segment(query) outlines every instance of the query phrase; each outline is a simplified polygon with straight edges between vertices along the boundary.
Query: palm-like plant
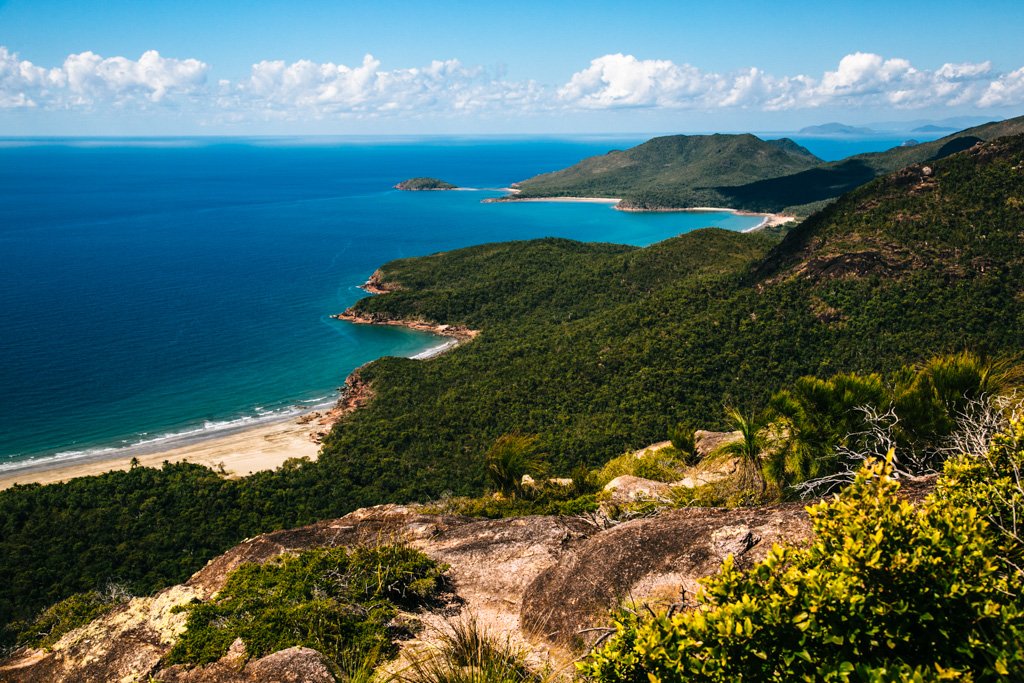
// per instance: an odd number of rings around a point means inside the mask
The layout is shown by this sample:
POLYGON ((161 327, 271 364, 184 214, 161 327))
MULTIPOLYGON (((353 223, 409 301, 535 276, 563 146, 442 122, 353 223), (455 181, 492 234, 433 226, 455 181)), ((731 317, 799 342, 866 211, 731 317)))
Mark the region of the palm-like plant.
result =
POLYGON ((893 405, 902 422, 898 437, 906 449, 927 450, 946 437, 956 428, 957 421, 971 405, 1015 392, 1024 382, 1024 368, 1014 359, 987 359, 970 352, 934 357, 920 366, 904 369, 896 379, 893 389, 893 405))
POLYGON ((755 488, 762 497, 767 489, 767 483, 763 469, 763 455, 768 445, 765 432, 766 424, 763 417, 750 413, 745 413, 736 408, 726 408, 726 414, 729 422, 735 431, 739 431, 741 436, 739 440, 724 445, 717 451, 721 454, 740 458, 741 468, 741 485, 745 488, 755 488))
POLYGON ((532 473, 537 474, 544 468, 543 457, 537 452, 537 438, 533 436, 526 436, 515 434, 507 434, 498 438, 487 452, 485 458, 488 476, 493 486, 504 495, 515 496, 522 492, 522 480, 524 475, 532 473))
POLYGON ((879 408, 887 405, 889 401, 882 379, 877 375, 840 374, 825 380, 809 377, 798 378, 788 389, 776 393, 771 399, 770 410, 782 435, 781 447, 774 451, 766 466, 767 476, 782 489, 794 483, 830 474, 837 468, 836 448, 853 446, 849 441, 866 430, 865 415, 861 409, 866 407, 879 408))

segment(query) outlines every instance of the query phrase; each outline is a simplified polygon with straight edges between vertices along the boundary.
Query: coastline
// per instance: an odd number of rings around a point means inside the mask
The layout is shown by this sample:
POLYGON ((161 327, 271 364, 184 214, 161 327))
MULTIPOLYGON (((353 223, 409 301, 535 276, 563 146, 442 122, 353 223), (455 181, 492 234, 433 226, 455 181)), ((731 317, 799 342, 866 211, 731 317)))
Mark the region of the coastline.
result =
MULTIPOLYGON (((129 468, 133 460, 146 467, 158 467, 164 462, 187 462, 207 466, 229 477, 239 477, 280 467, 285 461, 294 458, 317 459, 321 440, 340 418, 372 399, 372 390, 358 379, 358 368, 349 377, 336 403, 298 414, 292 413, 255 424, 244 424, 206 436, 172 438, 162 444, 141 444, 63 459, 50 457, 24 461, 24 465, 7 471, 0 471, 0 490, 19 484, 47 484, 129 468)), ((413 320, 391 319, 380 315, 359 313, 350 309, 330 317, 356 324, 399 326, 444 337, 445 341, 410 357, 417 360, 427 360, 438 356, 476 337, 480 331, 460 326, 413 320)), ((743 231, 748 232, 794 220, 791 216, 751 212, 720 207, 698 207, 651 210, 620 208, 618 198, 588 197, 560 197, 516 198, 516 188, 505 188, 511 195, 483 201, 559 202, 608 204, 617 210, 631 212, 719 212, 762 217, 760 224, 743 231)), ((394 291, 400 287, 384 282, 379 269, 360 288, 376 296, 394 291)))
POLYGON ((622 199, 618 198, 584 197, 569 196, 563 197, 518 197, 520 190, 516 188, 502 188, 510 193, 505 196, 483 200, 484 203, 519 202, 554 202, 610 204, 614 210, 630 213, 728 213, 740 216, 761 217, 761 222, 757 225, 741 232, 752 232, 767 227, 772 227, 795 221, 796 217, 788 214, 755 212, 724 207, 706 207, 662 208, 646 209, 620 206, 622 199))
POLYGON ((257 471, 275 469, 290 458, 304 458, 316 459, 319 451, 318 434, 329 426, 322 423, 324 413, 316 411, 252 426, 246 426, 210 437, 176 445, 172 443, 153 452, 149 449, 128 447, 67 460, 41 459, 37 461, 26 461, 23 467, 0 473, 0 491, 16 484, 49 484, 86 476, 97 475, 116 470, 129 470, 134 457, 142 466, 160 467, 163 462, 187 462, 204 465, 229 476, 244 476, 257 471))
MULTIPOLYGON (((228 477, 242 477, 261 471, 276 469, 292 458, 317 459, 321 440, 340 419, 367 404, 374 396, 372 389, 362 378, 358 368, 348 376, 336 402, 301 414, 291 414, 254 425, 244 425, 209 436, 169 441, 165 444, 142 444, 63 460, 50 458, 25 461, 24 466, 0 473, 0 491, 18 484, 49 484, 131 468, 133 458, 143 467, 160 467, 163 462, 187 462, 206 466, 228 477)), ((419 321, 385 320, 346 312, 331 317, 357 324, 395 325, 436 334, 446 340, 411 357, 416 360, 430 360, 476 337, 479 331, 457 326, 432 324, 419 321)), ((372 278, 363 288, 374 293, 383 293, 389 290, 373 287, 372 278)))
POLYGON ((253 425, 243 425, 208 436, 173 439, 164 444, 142 444, 66 459, 43 458, 25 461, 23 466, 0 473, 0 490, 19 484, 48 484, 83 477, 130 469, 133 458, 141 466, 160 467, 163 462, 188 462, 206 466, 228 477, 241 477, 260 471, 276 469, 292 458, 317 459, 322 439, 338 420, 367 403, 374 395, 357 368, 349 375, 336 401, 305 412, 278 417, 253 425))
MULTIPOLYGON (((475 330, 461 326, 433 323, 415 320, 394 319, 372 314, 363 314, 349 309, 341 313, 329 317, 357 324, 397 326, 424 332, 428 332, 439 336, 448 337, 449 341, 433 349, 429 349, 412 357, 418 359, 430 358, 442 353, 441 349, 448 350, 474 338, 479 334, 479 330, 475 330)), ((367 291, 371 290, 364 286, 367 291)))

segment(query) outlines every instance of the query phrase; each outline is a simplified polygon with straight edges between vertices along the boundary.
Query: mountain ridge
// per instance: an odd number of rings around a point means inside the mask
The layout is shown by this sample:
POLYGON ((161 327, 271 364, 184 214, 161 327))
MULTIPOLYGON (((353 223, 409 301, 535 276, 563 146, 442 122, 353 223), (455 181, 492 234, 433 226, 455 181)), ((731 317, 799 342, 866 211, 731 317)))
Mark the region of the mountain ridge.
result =
MULTIPOLYGON (((709 136, 669 136, 658 138, 626 151, 609 153, 618 161, 619 167, 601 165, 594 156, 562 171, 536 176, 518 183, 519 197, 546 196, 598 196, 623 198, 621 207, 643 210, 688 208, 698 206, 720 206, 734 209, 773 213, 784 212, 808 215, 827 202, 879 176, 909 165, 943 158, 968 148, 979 142, 1024 132, 1024 116, 965 129, 936 140, 911 146, 898 146, 886 151, 854 155, 838 161, 806 164, 800 169, 799 154, 786 165, 773 169, 732 159, 728 173, 703 171, 712 157, 697 158, 691 167, 683 169, 695 154, 668 154, 674 150, 698 145, 698 141, 709 136), (641 150, 656 141, 663 154, 655 168, 641 150), (622 178, 624 173, 633 174, 629 182, 622 178)), ((747 146, 733 145, 728 152, 743 155, 752 147, 749 138, 765 143, 753 135, 735 136, 749 140, 747 146)))

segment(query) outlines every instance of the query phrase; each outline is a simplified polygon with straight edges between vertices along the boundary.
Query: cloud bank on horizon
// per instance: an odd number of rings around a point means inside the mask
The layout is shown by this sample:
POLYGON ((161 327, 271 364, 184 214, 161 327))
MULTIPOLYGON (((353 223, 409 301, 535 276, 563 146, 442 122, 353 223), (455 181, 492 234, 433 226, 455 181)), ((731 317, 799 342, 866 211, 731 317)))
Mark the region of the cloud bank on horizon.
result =
POLYGON ((938 107, 1002 108, 1024 104, 1024 67, 1008 72, 996 72, 990 63, 947 63, 934 70, 916 68, 907 60, 859 52, 843 56, 836 68, 815 77, 805 75, 773 76, 755 67, 729 74, 706 71, 692 65, 619 54, 598 56, 561 86, 506 79, 502 73, 465 65, 457 60, 434 61, 423 67, 386 69, 370 54, 355 66, 334 63, 263 61, 253 64, 246 78, 211 80, 211 65, 194 58, 168 58, 151 49, 135 60, 119 56, 105 57, 89 52, 70 54, 60 66, 44 67, 23 59, 6 47, 0 45, 0 109, 31 109, 75 111, 175 109, 222 121, 328 119, 332 118, 477 114, 481 113, 522 114, 579 110, 618 110, 632 108, 715 111, 738 109, 761 111, 793 111, 827 107, 911 109, 938 107))

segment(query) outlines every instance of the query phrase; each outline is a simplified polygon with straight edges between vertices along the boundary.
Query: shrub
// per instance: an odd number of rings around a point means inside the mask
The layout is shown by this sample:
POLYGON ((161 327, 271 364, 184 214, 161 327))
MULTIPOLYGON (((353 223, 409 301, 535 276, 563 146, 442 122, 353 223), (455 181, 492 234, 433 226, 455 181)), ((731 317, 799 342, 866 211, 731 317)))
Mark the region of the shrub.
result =
POLYGON ((105 592, 91 591, 75 594, 53 605, 42 612, 31 622, 21 629, 17 638, 17 645, 49 649, 65 634, 87 624, 128 600, 130 596, 116 586, 108 588, 105 592))
POLYGON ((639 457, 632 452, 627 452, 607 462, 596 474, 597 485, 603 486, 617 477, 627 475, 639 477, 656 481, 670 482, 678 480, 684 476, 688 466, 681 453, 674 447, 668 447, 648 452, 639 457))
POLYGON ((989 533, 997 550, 997 556, 1006 571, 1019 575, 1024 569, 1024 481, 1024 421, 1018 419, 1013 421, 1005 431, 993 437, 989 450, 985 453, 965 453, 950 459, 945 463, 944 474, 937 486, 936 497, 953 506, 973 505, 978 508, 979 514, 988 524, 989 533))
POLYGON ((616 636, 579 666, 585 675, 598 681, 706 681, 993 680, 1006 675, 1019 681, 1024 674, 1024 654, 1019 646, 1024 630, 1019 577, 1004 571, 990 527, 972 506, 951 506, 940 494, 927 499, 919 509, 898 498, 889 462, 870 461, 841 496, 808 509, 817 537, 809 548, 774 547, 766 560, 747 571, 739 571, 728 557, 719 575, 706 581, 696 610, 644 621, 618 621, 616 636))
POLYGON ((357 661, 362 669, 397 652, 388 626, 400 607, 411 609, 425 605, 440 592, 444 568, 417 551, 402 545, 390 544, 349 550, 342 548, 308 550, 297 555, 286 555, 261 565, 246 563, 231 573, 224 587, 212 601, 182 606, 188 613, 186 629, 167 657, 168 663, 203 664, 222 658, 235 638, 243 639, 248 657, 259 657, 293 646, 311 647, 324 654, 337 670, 345 670, 357 661))

